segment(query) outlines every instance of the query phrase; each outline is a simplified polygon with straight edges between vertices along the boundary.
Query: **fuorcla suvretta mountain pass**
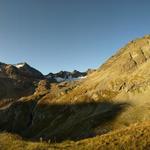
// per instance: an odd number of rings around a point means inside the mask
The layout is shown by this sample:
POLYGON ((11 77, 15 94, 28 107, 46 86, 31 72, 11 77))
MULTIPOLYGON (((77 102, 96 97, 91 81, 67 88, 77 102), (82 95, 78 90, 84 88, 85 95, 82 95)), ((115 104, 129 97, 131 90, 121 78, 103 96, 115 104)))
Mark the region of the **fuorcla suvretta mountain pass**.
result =
POLYGON ((149 9, 150 3, 148 0, 138 1, 133 0, 129 1, 117 0, 108 1, 86 0, 58 0, 54 1, 40 0, 6 0, 1 0, 0 3, 0 150, 111 150, 150 150, 150 18, 150 13, 149 9))

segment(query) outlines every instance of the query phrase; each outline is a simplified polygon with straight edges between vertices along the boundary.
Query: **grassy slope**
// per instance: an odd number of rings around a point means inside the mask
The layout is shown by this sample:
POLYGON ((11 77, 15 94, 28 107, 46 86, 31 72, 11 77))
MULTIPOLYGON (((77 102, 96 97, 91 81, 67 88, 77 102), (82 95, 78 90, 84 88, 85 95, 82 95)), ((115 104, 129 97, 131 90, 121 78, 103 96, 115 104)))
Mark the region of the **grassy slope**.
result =
POLYGON ((114 131, 108 134, 87 139, 75 142, 71 141, 66 141, 59 144, 49 144, 42 142, 28 142, 21 139, 20 137, 6 133, 1 133, 0 136, 0 149, 5 150, 16 150, 14 149, 21 150, 43 150, 62 149, 89 150, 93 150, 91 149, 98 150, 113 149, 120 150, 118 149, 125 150, 138 150, 136 149, 141 150, 146 149, 146 150, 150 149, 150 122, 147 122, 139 124, 135 124, 127 128, 122 129, 120 130, 114 131))
POLYGON ((49 146, 51 145, 45 144, 47 143, 35 142, 31 142, 22 140, 22 138, 16 135, 14 135, 7 133, 1 133, 0 136, 0 150, 46 150, 51 147, 49 146))

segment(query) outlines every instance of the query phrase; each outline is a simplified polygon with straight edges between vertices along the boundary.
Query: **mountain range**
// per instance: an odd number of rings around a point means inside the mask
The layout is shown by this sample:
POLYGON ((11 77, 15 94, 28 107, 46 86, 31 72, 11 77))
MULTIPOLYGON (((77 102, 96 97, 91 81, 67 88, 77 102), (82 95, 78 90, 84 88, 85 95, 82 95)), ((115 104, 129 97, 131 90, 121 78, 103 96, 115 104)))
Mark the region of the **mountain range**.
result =
MULTIPOLYGON (((67 143, 72 150, 74 146, 77 146, 73 149, 80 149, 89 144, 90 147, 92 141, 99 150, 101 146, 105 149, 112 147, 119 149, 124 149, 132 147, 136 149, 140 148, 144 149, 148 149, 150 145, 150 135, 148 134, 150 122, 150 103, 149 99, 150 95, 150 35, 147 35, 141 38, 138 38, 130 42, 120 49, 103 64, 97 69, 89 70, 86 72, 73 71, 73 72, 62 71, 58 73, 49 73, 48 75, 44 75, 26 63, 21 63, 14 65, 0 63, 0 130, 4 132, 14 133, 19 135, 24 139, 49 141, 54 142, 62 142, 62 144, 45 146, 45 149, 50 146, 51 148, 62 149, 65 143, 64 141, 71 141, 67 143), (141 147, 136 141, 141 142, 141 147), (111 144, 107 139, 109 136, 111 144), (133 144, 129 141, 134 141, 133 144), (142 139, 138 141, 138 138, 142 139)), ((1 135, 2 139, 6 135, 1 135)), ((90 149, 88 145, 86 149, 90 149)), ((63 149, 70 149, 66 147, 63 149)), ((16 137, 12 137, 13 140, 16 137)))

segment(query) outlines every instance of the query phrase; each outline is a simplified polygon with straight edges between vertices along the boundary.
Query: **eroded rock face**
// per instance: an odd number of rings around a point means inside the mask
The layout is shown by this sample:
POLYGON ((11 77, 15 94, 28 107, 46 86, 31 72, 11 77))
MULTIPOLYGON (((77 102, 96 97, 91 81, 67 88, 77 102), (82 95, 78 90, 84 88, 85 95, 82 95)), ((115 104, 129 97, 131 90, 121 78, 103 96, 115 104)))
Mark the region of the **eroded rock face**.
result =
POLYGON ((50 90, 50 82, 49 81, 45 79, 46 80, 40 80, 34 94, 45 93, 49 92, 47 91, 50 90))

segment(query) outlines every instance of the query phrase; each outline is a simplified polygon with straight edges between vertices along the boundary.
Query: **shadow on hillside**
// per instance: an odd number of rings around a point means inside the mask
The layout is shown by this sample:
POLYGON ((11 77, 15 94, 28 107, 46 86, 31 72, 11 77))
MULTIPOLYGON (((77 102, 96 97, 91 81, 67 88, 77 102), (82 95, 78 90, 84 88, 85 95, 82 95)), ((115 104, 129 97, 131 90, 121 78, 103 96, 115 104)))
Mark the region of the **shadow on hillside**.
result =
POLYGON ((103 131, 104 124, 111 124, 116 118, 125 108, 129 106, 128 104, 124 103, 103 102, 95 103, 95 102, 75 104, 59 104, 45 105, 47 104, 36 105, 36 101, 30 101, 26 102, 18 102, 14 104, 5 110, 0 110, 0 127, 1 131, 7 131, 12 133, 16 133, 27 139, 37 140, 41 139, 59 142, 63 140, 77 140, 95 136, 95 132, 94 131, 97 127, 101 127, 103 131))
POLYGON ((10 102, 12 102, 20 98, 25 96, 29 96, 33 94, 35 92, 35 88, 34 84, 30 81, 22 82, 24 81, 17 81, 17 80, 5 77, 0 77, 0 107, 1 107, 6 104, 10 102))

